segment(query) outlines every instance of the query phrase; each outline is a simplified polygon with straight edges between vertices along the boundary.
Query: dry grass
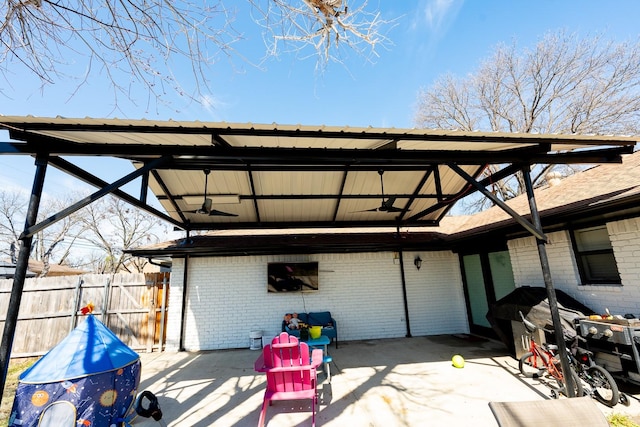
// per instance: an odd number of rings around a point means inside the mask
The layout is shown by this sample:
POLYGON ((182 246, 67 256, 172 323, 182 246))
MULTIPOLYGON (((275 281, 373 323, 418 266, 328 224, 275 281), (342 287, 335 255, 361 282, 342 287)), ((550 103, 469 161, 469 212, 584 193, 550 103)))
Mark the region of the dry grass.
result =
POLYGON ((606 418, 611 427, 640 427, 637 423, 630 419, 628 416, 619 414, 614 414, 606 418))
POLYGON ((18 382, 18 376, 39 359, 36 357, 30 358, 12 359, 10 362, 2 398, 2 403, 0 406, 0 427, 7 427, 10 414, 13 404, 16 389, 18 382))

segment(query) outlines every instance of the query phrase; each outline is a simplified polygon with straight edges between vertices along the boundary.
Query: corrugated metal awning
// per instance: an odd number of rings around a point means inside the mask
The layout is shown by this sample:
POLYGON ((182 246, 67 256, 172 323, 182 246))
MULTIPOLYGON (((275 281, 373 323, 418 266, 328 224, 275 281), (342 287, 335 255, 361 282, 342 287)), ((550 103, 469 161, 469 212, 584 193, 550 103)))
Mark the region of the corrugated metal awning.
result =
MULTIPOLYGON (((167 213, 163 216, 175 225, 187 229, 218 229, 436 225, 458 199, 476 190, 468 183, 469 177, 477 178, 488 164, 510 165, 510 172, 531 163, 586 163, 619 162, 621 153, 629 153, 640 138, 604 136, 549 135, 466 132, 441 130, 250 124, 112 119, 16 117, 2 116, 0 127, 8 130, 14 142, 1 143, 0 154, 47 154, 53 165, 99 187, 107 184, 59 157, 81 155, 111 156, 130 160, 143 176, 141 194, 149 187, 167 213), (451 165, 459 167, 468 177, 461 176, 451 165)), ((129 201, 156 214, 146 203, 144 196, 129 196, 129 201)))

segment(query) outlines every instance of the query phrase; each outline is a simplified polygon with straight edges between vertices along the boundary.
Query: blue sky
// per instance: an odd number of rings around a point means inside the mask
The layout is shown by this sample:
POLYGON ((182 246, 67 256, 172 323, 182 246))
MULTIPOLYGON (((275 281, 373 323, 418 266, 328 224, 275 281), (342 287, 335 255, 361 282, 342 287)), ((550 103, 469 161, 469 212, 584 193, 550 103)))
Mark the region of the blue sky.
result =
MULTIPOLYGON (((606 2, 599 0, 509 0, 369 0, 369 8, 378 8, 385 20, 397 19, 396 25, 387 33, 394 45, 379 51, 380 56, 372 63, 354 54, 344 58, 344 64, 331 63, 323 73, 317 73, 315 58, 302 60, 290 54, 266 61, 260 69, 240 59, 224 60, 210 69, 211 81, 210 104, 206 106, 169 94, 164 99, 168 104, 146 108, 146 94, 141 85, 134 85, 134 95, 139 105, 120 99, 120 111, 114 112, 112 99, 100 75, 77 91, 73 81, 57 81, 54 85, 43 87, 15 64, 15 79, 3 82, 0 94, 0 114, 79 117, 109 117, 267 123, 314 125, 318 124, 385 127, 413 127, 414 103, 420 89, 428 86, 445 73, 463 76, 474 71, 481 61, 489 56, 497 43, 517 41, 520 47, 532 46, 545 32, 563 29, 583 37, 600 33, 616 41, 635 40, 639 37, 637 18, 640 14, 640 2, 633 0, 606 2)), ((33 160, 0 155, 0 180, 6 188, 30 185, 33 175, 33 160)), ((257 63, 265 51, 259 30, 247 18, 247 10, 240 7, 236 26, 243 34, 243 40, 234 45, 239 52, 257 63)), ((109 181, 116 179, 133 168, 127 164, 83 160, 76 162, 91 168, 98 176, 109 181)), ((64 192, 74 185, 72 179, 50 173, 45 191, 64 192)), ((0 141, 8 137, 0 132, 0 141)), ((178 68, 188 70, 187 63, 178 68)))

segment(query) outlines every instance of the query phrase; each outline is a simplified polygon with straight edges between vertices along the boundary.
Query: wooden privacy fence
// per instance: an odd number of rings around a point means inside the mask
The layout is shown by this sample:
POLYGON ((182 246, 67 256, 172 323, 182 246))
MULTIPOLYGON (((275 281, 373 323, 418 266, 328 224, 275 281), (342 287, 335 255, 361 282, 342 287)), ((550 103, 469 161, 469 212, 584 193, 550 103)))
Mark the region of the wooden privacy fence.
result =
MULTIPOLYGON (((86 306, 91 302, 94 306, 93 314, 115 333, 123 342, 136 351, 163 351, 165 342, 170 273, 138 273, 134 274, 62 276, 47 278, 32 278, 26 279, 20 307, 11 357, 37 356, 44 354, 66 337, 82 320, 81 308, 86 306)), ((4 327, 13 281, 12 279, 1 279, 0 284, 0 329, 4 327)))

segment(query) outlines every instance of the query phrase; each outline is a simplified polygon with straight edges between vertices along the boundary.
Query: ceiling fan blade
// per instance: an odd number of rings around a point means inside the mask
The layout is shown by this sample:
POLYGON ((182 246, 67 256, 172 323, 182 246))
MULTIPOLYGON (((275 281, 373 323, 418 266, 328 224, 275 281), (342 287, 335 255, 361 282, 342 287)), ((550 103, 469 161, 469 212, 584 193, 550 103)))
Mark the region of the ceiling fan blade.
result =
POLYGON ((374 208, 370 209, 357 211, 353 211, 350 213, 357 213, 370 212, 374 212, 381 211, 381 208, 374 208))
POLYGON ((403 209, 401 208, 390 206, 388 207, 384 207, 380 208, 381 211, 393 213, 403 212, 403 209))
POLYGON ((230 213, 217 210, 214 209, 209 212, 209 216, 221 216, 232 217, 236 217, 239 215, 230 213))

